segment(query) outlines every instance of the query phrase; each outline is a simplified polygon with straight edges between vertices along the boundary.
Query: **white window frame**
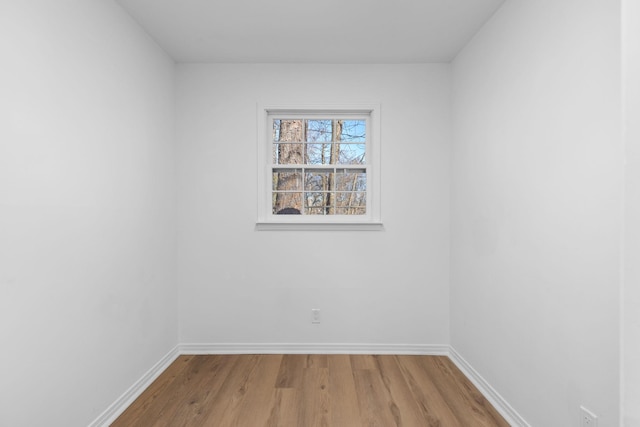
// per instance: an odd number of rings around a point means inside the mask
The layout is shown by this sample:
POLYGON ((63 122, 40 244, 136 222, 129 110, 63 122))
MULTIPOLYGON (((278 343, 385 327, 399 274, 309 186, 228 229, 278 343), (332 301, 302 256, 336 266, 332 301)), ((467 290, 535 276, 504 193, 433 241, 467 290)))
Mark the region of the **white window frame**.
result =
POLYGON ((256 230, 382 230, 380 206, 380 173, 381 165, 380 152, 380 104, 354 105, 296 105, 272 106, 259 104, 257 108, 258 198, 258 212, 256 226, 256 230), (364 167, 367 175, 367 207, 365 215, 277 215, 272 213, 272 172, 273 168, 272 157, 273 132, 270 120, 274 115, 284 115, 297 118, 337 118, 357 115, 366 117, 367 124, 366 155, 367 163, 364 167))

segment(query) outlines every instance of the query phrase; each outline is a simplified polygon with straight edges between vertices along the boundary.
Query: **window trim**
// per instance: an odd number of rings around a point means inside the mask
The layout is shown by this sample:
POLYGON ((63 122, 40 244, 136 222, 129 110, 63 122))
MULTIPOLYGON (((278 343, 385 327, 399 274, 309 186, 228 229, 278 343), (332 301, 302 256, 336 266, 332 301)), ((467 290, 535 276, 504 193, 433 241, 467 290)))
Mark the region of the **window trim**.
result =
POLYGON ((380 104, 302 105, 267 105, 257 104, 257 111, 257 171, 258 179, 257 187, 258 209, 256 225, 256 230, 383 230, 380 211, 381 173, 380 112, 380 104), (271 128, 268 124, 270 115, 277 115, 334 117, 338 115, 360 114, 368 116, 367 155, 367 196, 369 204, 367 214, 350 216, 344 215, 334 216, 302 215, 273 215, 271 204, 271 182, 272 166, 271 157, 272 153, 271 128))

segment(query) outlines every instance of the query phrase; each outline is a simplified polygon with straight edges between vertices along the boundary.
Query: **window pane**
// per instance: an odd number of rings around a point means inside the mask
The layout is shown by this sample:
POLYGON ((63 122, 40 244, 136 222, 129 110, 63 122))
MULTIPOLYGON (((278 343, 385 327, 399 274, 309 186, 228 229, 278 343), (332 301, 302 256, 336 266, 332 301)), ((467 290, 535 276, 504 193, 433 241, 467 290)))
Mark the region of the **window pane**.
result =
POLYGON ((358 191, 353 192, 337 192, 335 197, 336 199, 336 213, 342 215, 362 215, 366 214, 366 192, 358 191))
POLYGON ((348 169, 337 170, 336 177, 336 182, 335 189, 338 191, 366 191, 367 187, 367 183, 366 172, 363 170, 357 170, 353 171, 348 169))
POLYGON ((340 137, 340 141, 351 142, 366 142, 366 120, 342 120, 342 129, 340 137))
POLYGON ((279 141, 280 137, 280 121, 279 119, 275 119, 273 120, 272 129, 272 135, 273 141, 279 141))
POLYGON ((325 144, 306 144, 306 164, 330 164, 330 157, 332 144, 327 143, 325 144))
POLYGON ((311 215, 324 215, 331 214, 332 209, 331 208, 333 204, 332 200, 331 193, 325 192, 306 192, 305 195, 305 213, 311 215))
POLYGON ((302 192, 297 192, 287 193, 274 191, 272 194, 272 212, 275 214, 289 214, 302 211, 302 192))
POLYGON ((302 191, 302 170, 297 169, 295 170, 282 170, 274 169, 272 175, 272 190, 289 191, 302 191))
POLYGON ((303 164, 303 156, 304 144, 300 143, 273 143, 273 160, 274 164, 303 164))
POLYGON ((329 189, 330 181, 333 177, 331 176, 333 175, 332 171, 326 170, 320 170, 311 172, 307 171, 305 174, 305 183, 304 188, 308 191, 325 191, 329 189))
POLYGON ((323 207, 309 207, 305 209, 305 214, 310 215, 326 215, 326 213, 325 213, 327 209, 323 207))
POLYGON ((366 144, 349 144, 343 143, 339 145, 339 164, 366 164, 366 144))
POLYGON ((336 215, 366 215, 366 206, 357 206, 353 207, 337 207, 336 210, 336 215))
POLYGON ((330 142, 332 139, 332 120, 323 119, 321 120, 307 120, 307 135, 306 142, 330 142))
POLYGON ((304 141, 303 137, 304 133, 304 120, 295 120, 273 119, 273 141, 278 142, 300 142, 304 141))

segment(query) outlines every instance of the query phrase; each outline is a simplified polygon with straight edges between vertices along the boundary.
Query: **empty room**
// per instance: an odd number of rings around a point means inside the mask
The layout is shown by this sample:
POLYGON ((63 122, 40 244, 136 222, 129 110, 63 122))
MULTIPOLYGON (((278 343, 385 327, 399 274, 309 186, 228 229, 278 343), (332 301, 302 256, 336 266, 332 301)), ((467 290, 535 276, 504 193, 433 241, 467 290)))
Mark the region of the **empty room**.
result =
POLYGON ((0 345, 0 427, 149 426, 429 426, 640 427, 640 2, 633 0, 272 0, 2 0, 0 7, 0 345))

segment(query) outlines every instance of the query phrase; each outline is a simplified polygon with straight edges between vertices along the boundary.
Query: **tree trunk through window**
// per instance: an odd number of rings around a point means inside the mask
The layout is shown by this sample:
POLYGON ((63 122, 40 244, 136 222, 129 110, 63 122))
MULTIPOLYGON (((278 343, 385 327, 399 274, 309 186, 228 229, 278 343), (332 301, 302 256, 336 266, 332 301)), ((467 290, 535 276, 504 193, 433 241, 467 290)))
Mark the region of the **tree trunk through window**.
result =
MULTIPOLYGON (((343 120, 332 120, 332 138, 333 144, 331 145, 330 156, 330 164, 334 165, 338 163, 340 151, 340 142, 341 139, 343 120)), ((330 173, 326 187, 328 192, 326 197, 325 214, 336 214, 336 195, 333 193, 336 189, 336 178, 335 173, 330 173)))
MULTIPOLYGON (((302 143, 305 139, 305 128, 303 120, 280 120, 279 136, 278 153, 278 164, 302 164, 304 157, 304 144, 302 143), (289 142, 299 142, 301 143, 287 143, 289 142)), ((295 209, 302 213, 302 177, 300 172, 281 172, 274 175, 274 188, 279 192, 274 195, 275 199, 273 203, 274 209, 274 213, 278 213, 285 209, 295 209), (296 191, 291 193, 281 193, 281 191, 296 191)))

